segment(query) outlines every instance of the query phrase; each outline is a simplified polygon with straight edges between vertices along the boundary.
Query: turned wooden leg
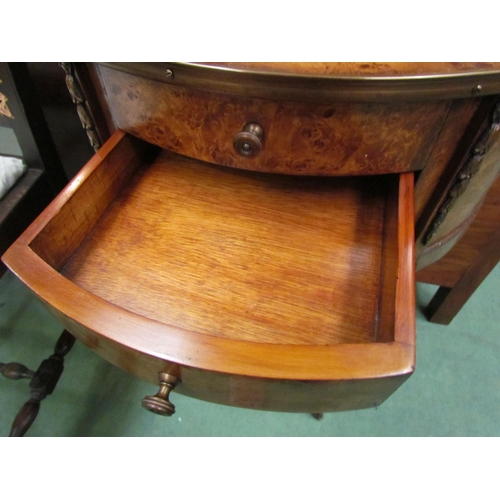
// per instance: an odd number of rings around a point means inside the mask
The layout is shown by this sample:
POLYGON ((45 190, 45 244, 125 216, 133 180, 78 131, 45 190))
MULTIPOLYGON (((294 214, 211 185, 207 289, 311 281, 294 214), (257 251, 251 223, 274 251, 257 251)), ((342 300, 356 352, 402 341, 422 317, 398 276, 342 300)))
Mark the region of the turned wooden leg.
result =
MULTIPOLYGON (((64 357, 70 350, 74 344, 75 339, 70 333, 65 330, 61 335, 56 344, 53 354, 47 359, 43 361, 37 371, 32 375, 32 379, 30 383, 31 393, 30 399, 25 403, 18 413, 11 428, 10 437, 20 437, 24 436, 34 421, 38 413, 40 406, 40 402, 53 392, 64 369, 64 357)), ((34 373, 22 366, 16 363, 11 363, 4 366, 13 365, 19 365, 16 369, 9 370, 22 375, 8 378, 29 378, 22 374, 27 372, 34 373)), ((4 375, 5 367, 1 370, 4 375)))

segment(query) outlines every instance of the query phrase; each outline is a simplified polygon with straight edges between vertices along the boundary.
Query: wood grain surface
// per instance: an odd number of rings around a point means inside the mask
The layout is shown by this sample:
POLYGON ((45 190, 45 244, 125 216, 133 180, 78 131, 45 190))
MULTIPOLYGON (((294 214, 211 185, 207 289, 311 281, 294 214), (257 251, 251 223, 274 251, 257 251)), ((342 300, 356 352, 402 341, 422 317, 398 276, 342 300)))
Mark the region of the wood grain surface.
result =
POLYGON ((478 214, 464 235, 450 252, 437 262, 426 267, 418 272, 418 281, 443 286, 450 288, 454 287, 463 274, 471 265, 475 261, 481 258, 481 254, 500 224, 500 179, 498 177, 487 194, 478 214))
POLYGON ((318 104, 242 97, 185 89, 99 66, 102 82, 116 126, 151 143, 180 154, 216 164, 249 170, 300 175, 367 175, 411 171, 422 169, 445 119, 452 100, 414 103, 350 103, 318 104), (260 124, 264 130, 263 152, 258 156, 250 159, 238 155, 233 148, 233 138, 251 121, 260 124))
POLYGON ((3 259, 71 333, 106 360, 156 385, 159 370, 174 374, 182 381, 175 390, 194 397, 225 404, 270 410, 319 412, 362 408, 380 404, 413 372, 415 361, 414 287, 413 274, 413 174, 401 175, 398 199, 398 178, 340 179, 296 178, 229 170, 186 159, 165 151, 152 160, 135 161, 147 145, 118 131, 73 181, 4 255, 3 259), (89 210, 75 210, 75 200, 88 190, 86 183, 93 188, 97 203, 83 199, 89 210), (382 282, 380 274, 392 257, 396 272, 382 282), (395 306, 379 308, 379 294, 387 294, 395 306), (392 233, 398 241, 382 251, 382 241, 392 233), (117 183, 99 170, 115 170, 122 181, 117 183), (394 315, 394 320, 377 321, 380 313, 394 315), (384 237, 386 216, 392 218, 391 229, 384 237), (73 235, 87 232, 78 246, 73 235), (380 334, 381 325, 395 329, 380 334), (257 302, 251 294, 260 293, 263 300, 257 302), (180 306, 170 298, 176 292, 180 306), (76 247, 74 253, 59 247, 76 247))
POLYGON ((70 259, 61 273, 81 287, 115 304, 166 324, 212 335, 258 342, 320 344, 373 341, 375 332, 386 190, 382 181, 378 180, 299 178, 241 172, 210 166, 163 151, 153 164, 140 169, 95 228, 70 259))
POLYGON ((243 342, 197 334, 152 321, 106 302, 94 295, 81 289, 45 264, 27 247, 19 243, 13 247, 6 259, 53 314, 85 345, 110 362, 136 376, 156 385, 158 372, 175 373, 183 382, 176 387, 176 391, 189 396, 228 405, 276 411, 311 412, 316 411, 342 411, 376 406, 381 403, 401 385, 413 371, 415 366, 414 327, 408 332, 402 332, 401 337, 412 337, 412 343, 396 342, 360 344, 338 344, 327 346, 284 345, 243 342))
MULTIPOLYGON (((460 155, 458 164, 460 168, 453 177, 447 175, 442 181, 447 183, 447 189, 441 192, 442 201, 437 212, 425 232, 421 232, 416 241, 416 250, 418 255, 417 269, 421 269, 437 260, 447 253, 464 233, 477 215, 488 191, 500 174, 500 126, 494 111, 499 106, 497 102, 486 118, 483 128, 476 128, 472 143, 466 151, 460 155), (427 232, 432 236, 427 238, 427 232)), ((437 186, 436 192, 440 193, 437 186)))
POLYGON ((463 271, 456 283, 451 288, 441 286, 436 293, 426 309, 427 316, 430 321, 442 324, 449 324, 482 282, 495 267, 500 260, 500 223, 497 218, 497 227, 490 233, 490 237, 487 241, 477 252, 475 257, 463 271))
POLYGON ((460 73, 472 73, 484 71, 500 71, 500 63, 496 62, 210 62, 198 64, 244 71, 254 71, 276 73, 286 73, 307 75, 350 76, 348 77, 367 76, 379 77, 384 76, 408 76, 441 75, 460 73))
POLYGON ((473 143, 475 137, 487 118, 491 107, 491 102, 486 107, 483 99, 458 99, 453 102, 443 126, 426 163, 427 167, 420 172, 415 187, 416 238, 421 237, 429 221, 433 216, 444 197, 473 143))

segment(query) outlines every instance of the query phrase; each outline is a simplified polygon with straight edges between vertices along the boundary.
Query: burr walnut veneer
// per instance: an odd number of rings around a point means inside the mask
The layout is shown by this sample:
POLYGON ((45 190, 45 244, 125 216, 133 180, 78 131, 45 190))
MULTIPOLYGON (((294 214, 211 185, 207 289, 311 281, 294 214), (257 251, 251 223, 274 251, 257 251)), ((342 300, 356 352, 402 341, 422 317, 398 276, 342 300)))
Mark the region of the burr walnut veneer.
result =
POLYGON ((438 260, 457 242, 475 217, 487 191, 500 171, 500 63, 215 63, 199 64, 105 63, 91 67, 111 129, 118 128, 168 150, 204 161, 235 168, 292 175, 337 176, 362 176, 413 171, 419 173, 415 189, 417 267, 421 268, 438 260), (249 124, 257 124, 264 130, 259 154, 249 158, 233 147, 233 139, 249 124))

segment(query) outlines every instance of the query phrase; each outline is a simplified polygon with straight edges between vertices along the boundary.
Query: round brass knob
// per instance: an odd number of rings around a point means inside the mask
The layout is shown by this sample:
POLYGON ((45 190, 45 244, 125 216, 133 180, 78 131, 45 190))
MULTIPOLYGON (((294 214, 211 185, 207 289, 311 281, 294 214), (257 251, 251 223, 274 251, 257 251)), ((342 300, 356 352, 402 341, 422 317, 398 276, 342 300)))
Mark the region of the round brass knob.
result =
POLYGON ((262 140, 264 136, 264 130, 258 123, 249 123, 244 127, 243 131, 235 135, 233 142, 233 146, 236 152, 243 157, 250 158, 256 157, 262 150, 262 140))
POLYGON ((175 407, 169 400, 169 395, 180 380, 176 377, 166 373, 160 372, 158 375, 160 386, 158 393, 154 396, 145 396, 142 401, 142 406, 152 412, 164 416, 172 416, 175 412, 175 407))

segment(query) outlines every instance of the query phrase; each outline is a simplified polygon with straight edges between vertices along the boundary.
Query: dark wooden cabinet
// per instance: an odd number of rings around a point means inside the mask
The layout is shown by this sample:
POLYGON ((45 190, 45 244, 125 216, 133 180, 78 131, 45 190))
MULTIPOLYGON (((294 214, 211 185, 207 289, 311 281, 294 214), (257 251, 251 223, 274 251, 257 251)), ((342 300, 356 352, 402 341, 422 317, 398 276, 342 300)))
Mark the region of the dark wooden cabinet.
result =
MULTIPOLYGON (((0 63, 0 90, 3 102, 8 112, 0 114, 0 127, 12 130, 20 149, 20 156, 28 167, 26 173, 0 201, 0 253, 4 252, 64 186, 68 180, 65 174, 46 121, 26 63, 0 63)), ((0 271, 2 275, 5 270, 2 264, 0 271)))

